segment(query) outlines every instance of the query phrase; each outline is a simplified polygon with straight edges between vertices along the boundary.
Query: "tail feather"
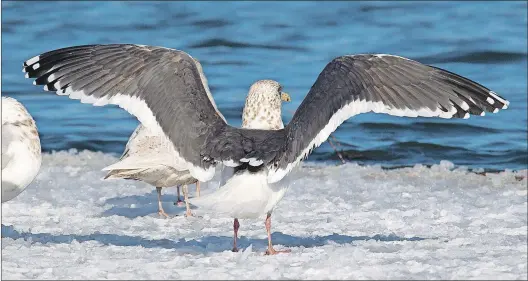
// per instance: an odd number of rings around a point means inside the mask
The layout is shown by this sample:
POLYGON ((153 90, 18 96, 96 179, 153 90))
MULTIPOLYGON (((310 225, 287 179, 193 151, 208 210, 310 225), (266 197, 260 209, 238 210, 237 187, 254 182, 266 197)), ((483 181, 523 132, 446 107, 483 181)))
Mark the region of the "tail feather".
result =
POLYGON ((103 179, 123 179, 140 180, 134 175, 136 175, 144 170, 145 169, 115 169, 117 170, 112 170, 109 172, 107 174, 103 179))
POLYGON ((226 184, 211 193, 190 199, 189 202, 200 210, 199 211, 212 212, 240 219, 249 218, 257 218, 263 215, 268 211, 267 206, 274 193, 268 186, 266 180, 266 174, 264 173, 250 175, 249 173, 242 173, 227 180, 226 184))

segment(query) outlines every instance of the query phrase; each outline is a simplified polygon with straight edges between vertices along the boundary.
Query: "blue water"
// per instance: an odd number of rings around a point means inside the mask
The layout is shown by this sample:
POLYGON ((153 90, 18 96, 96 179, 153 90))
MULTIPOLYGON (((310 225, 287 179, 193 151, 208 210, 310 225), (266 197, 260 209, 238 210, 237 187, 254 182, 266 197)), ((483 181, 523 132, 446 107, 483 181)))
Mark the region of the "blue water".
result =
MULTIPOLYGON (((284 105, 283 118, 288 121, 325 65, 336 56, 359 53, 387 53, 399 55, 450 70, 479 82, 499 93, 511 102, 510 108, 499 113, 462 120, 419 118, 403 118, 380 114, 364 114, 351 118, 334 133, 335 144, 346 160, 366 164, 380 164, 385 167, 406 166, 417 163, 433 164, 445 158, 458 165, 495 170, 527 168, 527 2, 309 2, 192 2, 14 2, 2 1, 2 95, 12 96, 24 103, 37 122, 44 150, 87 149, 120 154, 138 121, 125 111, 114 106, 96 107, 44 91, 23 77, 21 62, 42 52, 73 45, 103 43, 133 43, 164 46, 184 50, 202 62, 217 104, 230 123, 239 126, 242 108, 249 85, 259 79, 276 79, 292 97, 292 102, 284 105)), ((337 161, 338 157, 330 145, 326 142, 308 159, 318 161, 337 161)))

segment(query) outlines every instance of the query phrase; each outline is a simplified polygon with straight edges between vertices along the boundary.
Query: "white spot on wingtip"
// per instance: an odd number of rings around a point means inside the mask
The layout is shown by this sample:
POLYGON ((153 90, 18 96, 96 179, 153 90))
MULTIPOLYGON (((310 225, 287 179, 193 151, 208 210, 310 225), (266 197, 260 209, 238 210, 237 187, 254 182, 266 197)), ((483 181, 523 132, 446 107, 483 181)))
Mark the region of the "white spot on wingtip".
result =
POLYGON ((502 109, 507 109, 510 103, 509 101, 505 100, 504 99, 504 103, 503 101, 504 105, 502 109))
POLYGON ((469 105, 464 101, 462 101, 461 106, 462 109, 466 111, 469 109, 469 105))
POLYGON ((496 113, 500 110, 497 108, 495 108, 493 112, 494 113, 496 113))
POLYGON ((35 70, 40 67, 40 64, 38 63, 35 64, 31 67, 35 70))
POLYGON ((490 91, 489 94, 490 95, 494 98, 501 102, 505 104, 509 104, 510 103, 506 100, 498 96, 494 91, 490 91))
POLYGON ((241 158, 240 161, 243 162, 249 162, 250 160, 246 158, 241 158))
POLYGON ((25 73, 24 77, 27 78, 29 78, 29 73, 25 73))
POLYGON ((495 101, 491 98, 489 97, 487 97, 486 101, 490 104, 494 104, 495 101))
POLYGON ((470 116, 470 114, 466 112, 463 118, 464 119, 468 119, 470 116))
POLYGON ((36 80, 35 80, 31 83, 33 83, 33 85, 37 85, 36 80))
POLYGON ((43 88, 45 91, 49 91, 47 83, 46 86, 45 84, 43 88))
POLYGON ((39 60, 39 56, 35 56, 35 57, 29 59, 25 62, 28 66, 38 61, 39 60))
POLYGON ((485 116, 485 112, 483 112, 485 111, 481 112, 480 116, 485 116))

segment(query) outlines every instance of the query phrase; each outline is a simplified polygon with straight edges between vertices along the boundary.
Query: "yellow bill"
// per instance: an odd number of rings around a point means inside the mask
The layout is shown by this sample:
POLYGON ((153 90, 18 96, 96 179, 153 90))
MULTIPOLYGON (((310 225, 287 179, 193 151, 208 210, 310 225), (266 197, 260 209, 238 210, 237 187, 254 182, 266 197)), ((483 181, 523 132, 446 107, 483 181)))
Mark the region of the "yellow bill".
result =
POLYGON ((281 100, 286 102, 290 102, 291 100, 290 96, 289 94, 285 92, 281 92, 281 100))

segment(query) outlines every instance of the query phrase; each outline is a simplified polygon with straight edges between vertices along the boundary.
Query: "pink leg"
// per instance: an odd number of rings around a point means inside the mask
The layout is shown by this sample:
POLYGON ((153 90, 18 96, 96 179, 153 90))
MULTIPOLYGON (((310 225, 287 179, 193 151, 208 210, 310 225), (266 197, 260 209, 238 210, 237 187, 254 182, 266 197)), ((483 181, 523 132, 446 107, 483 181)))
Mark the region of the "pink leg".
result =
POLYGON ((183 190, 184 196, 186 207, 186 217, 193 216, 193 215, 190 208, 188 197, 188 186, 186 185, 184 185, 183 190))
POLYGON ((268 213, 265 222, 265 224, 268 237, 268 250, 266 251, 266 255, 274 255, 280 253, 288 253, 292 251, 290 249, 282 250, 278 251, 273 248, 271 238, 271 215, 272 214, 268 213))
POLYGON ((161 187, 156 187, 156 188, 158 195, 158 207, 159 209, 158 214, 166 217, 167 219, 169 216, 164 210, 162 206, 161 197, 161 187))
POLYGON ((238 219, 236 218, 235 217, 233 225, 234 231, 234 240, 233 244, 234 246, 232 250, 234 252, 238 252, 237 243, 237 238, 238 230, 240 225, 238 219))
POLYGON ((177 200, 175 204, 175 205, 179 206, 183 206, 183 202, 180 197, 180 187, 178 184, 177 189, 177 200))

